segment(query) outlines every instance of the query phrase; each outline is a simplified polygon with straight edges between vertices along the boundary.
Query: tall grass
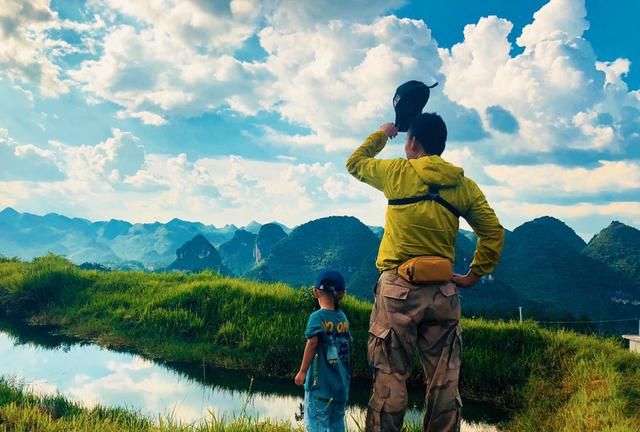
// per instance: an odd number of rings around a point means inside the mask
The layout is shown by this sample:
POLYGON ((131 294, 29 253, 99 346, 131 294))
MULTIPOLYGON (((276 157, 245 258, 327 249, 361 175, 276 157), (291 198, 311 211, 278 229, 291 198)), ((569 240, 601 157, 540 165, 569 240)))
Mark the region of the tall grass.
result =
MULTIPOLYGON (((282 284, 267 284, 228 278, 208 272, 193 275, 84 271, 57 256, 50 255, 27 263, 11 260, 0 263, 0 313, 34 323, 59 325, 66 334, 93 340, 105 346, 126 347, 151 358, 169 362, 194 363, 236 368, 247 368, 264 375, 291 377, 299 362, 304 343, 303 332, 307 317, 313 309, 313 299, 308 289, 294 290, 282 284)), ((464 345, 461 384, 463 396, 497 401, 515 412, 506 429, 520 431, 594 431, 605 430, 640 431, 640 358, 624 350, 618 341, 560 331, 545 330, 532 323, 523 324, 465 319, 462 324, 464 345)), ((370 377, 365 355, 370 304, 347 297, 343 305, 352 325, 353 341, 354 377, 370 377)), ((423 379, 417 361, 413 381, 423 379)))

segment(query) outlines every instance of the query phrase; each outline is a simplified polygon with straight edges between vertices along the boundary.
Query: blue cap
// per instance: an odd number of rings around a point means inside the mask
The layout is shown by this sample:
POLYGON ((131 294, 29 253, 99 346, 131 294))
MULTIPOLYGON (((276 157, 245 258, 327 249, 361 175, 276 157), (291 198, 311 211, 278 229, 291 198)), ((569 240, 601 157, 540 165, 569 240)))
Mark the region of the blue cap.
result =
POLYGON ((345 291, 345 282, 343 277, 340 272, 334 269, 325 269, 318 274, 315 284, 315 288, 322 291, 345 291))

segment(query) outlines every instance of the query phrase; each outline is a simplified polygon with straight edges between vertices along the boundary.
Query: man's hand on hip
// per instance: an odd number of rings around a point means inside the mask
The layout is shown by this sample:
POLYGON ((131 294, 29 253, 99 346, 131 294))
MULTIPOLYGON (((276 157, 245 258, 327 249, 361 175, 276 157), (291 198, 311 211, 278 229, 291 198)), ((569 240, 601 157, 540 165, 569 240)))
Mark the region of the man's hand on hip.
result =
POLYGON ((481 278, 481 277, 475 274, 470 270, 466 275, 462 275, 454 274, 452 278, 452 282, 454 282, 457 286, 465 288, 469 288, 476 284, 481 278))
POLYGON ((392 123, 384 123, 384 124, 380 126, 379 130, 383 131, 388 137, 388 138, 392 139, 397 136, 398 132, 398 130, 394 124, 392 123))

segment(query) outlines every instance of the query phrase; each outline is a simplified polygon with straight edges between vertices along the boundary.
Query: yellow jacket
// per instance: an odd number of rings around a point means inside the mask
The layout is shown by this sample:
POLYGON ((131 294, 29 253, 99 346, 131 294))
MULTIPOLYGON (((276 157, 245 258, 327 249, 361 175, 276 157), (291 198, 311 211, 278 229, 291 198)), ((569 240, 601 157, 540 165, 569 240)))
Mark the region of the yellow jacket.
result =
MULTIPOLYGON (((346 164, 347 169, 353 176, 383 192, 387 199, 407 198, 425 195, 429 189, 427 184, 437 185, 442 197, 456 207, 478 236, 477 246, 471 266, 472 272, 479 276, 492 273, 498 261, 504 242, 504 229, 476 183, 465 176, 463 170, 434 155, 409 160, 401 158, 387 160, 374 158, 385 146, 388 138, 384 132, 379 131, 370 135, 366 140, 349 158, 346 164)), ((391 269, 412 257, 429 255, 447 258, 453 262, 455 257, 455 245, 459 224, 458 218, 440 204, 433 201, 421 201, 416 203, 387 207, 384 233, 378 254, 376 265, 381 271, 391 269)))

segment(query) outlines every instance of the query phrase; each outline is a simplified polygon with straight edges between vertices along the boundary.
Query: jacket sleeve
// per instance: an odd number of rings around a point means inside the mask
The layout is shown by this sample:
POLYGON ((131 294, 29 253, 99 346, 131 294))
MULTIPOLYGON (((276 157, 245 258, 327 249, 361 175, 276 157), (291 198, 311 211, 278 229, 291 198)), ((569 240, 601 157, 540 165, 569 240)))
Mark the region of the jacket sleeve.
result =
POLYGON ((463 216, 473 229, 478 238, 473 260, 470 266, 473 273, 480 276, 493 273, 500 257, 504 243, 504 229, 501 225, 494 211, 489 205, 484 195, 475 182, 471 182, 471 195, 472 203, 463 216))
POLYGON ((392 160, 375 159, 375 156, 383 149, 387 142, 388 138, 386 134, 382 131, 377 131, 370 135, 360 147, 354 151, 347 161, 346 166, 349 173, 359 180, 372 186, 384 192, 384 186, 387 170, 392 160))

